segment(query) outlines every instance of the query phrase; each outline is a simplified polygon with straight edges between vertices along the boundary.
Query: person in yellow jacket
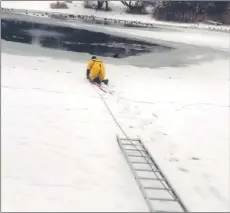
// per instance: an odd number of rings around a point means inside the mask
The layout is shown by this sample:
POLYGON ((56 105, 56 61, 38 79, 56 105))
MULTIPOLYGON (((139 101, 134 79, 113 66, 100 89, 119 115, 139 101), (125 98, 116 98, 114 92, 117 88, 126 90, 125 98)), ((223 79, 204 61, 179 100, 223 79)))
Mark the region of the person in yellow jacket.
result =
POLYGON ((107 86, 108 82, 108 79, 105 79, 105 67, 104 63, 95 56, 94 55, 88 63, 86 75, 88 80, 89 79, 92 83, 93 82, 100 84, 101 84, 101 82, 105 83, 107 86))

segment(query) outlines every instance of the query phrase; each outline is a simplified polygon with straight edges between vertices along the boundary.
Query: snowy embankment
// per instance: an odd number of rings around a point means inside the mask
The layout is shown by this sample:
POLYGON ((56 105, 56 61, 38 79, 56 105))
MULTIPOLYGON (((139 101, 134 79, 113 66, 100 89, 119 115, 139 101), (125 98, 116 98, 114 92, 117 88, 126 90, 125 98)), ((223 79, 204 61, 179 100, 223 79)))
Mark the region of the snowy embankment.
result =
MULTIPOLYGON (((20 49, 26 56, 10 54, 2 53, 2 163, 2 210, 7 211, 129 211, 146 211, 147 208, 124 160, 115 139, 115 134, 120 132, 107 112, 95 89, 85 81, 85 64, 78 63, 52 58, 52 50, 47 51, 51 56, 44 56, 30 57, 27 47, 30 45, 3 43, 6 48, 20 49)), ((33 52, 39 51, 40 48, 32 48, 33 52)))
POLYGON ((100 20, 106 20, 106 22, 113 22, 123 24, 128 24, 137 25, 148 27, 153 27, 157 26, 162 27, 171 27, 184 28, 199 29, 203 29, 215 31, 230 31, 230 27, 225 25, 217 26, 200 23, 189 24, 185 23, 177 23, 173 22, 159 21, 154 19, 151 14, 149 15, 141 15, 127 14, 125 11, 126 7, 118 1, 110 2, 110 6, 113 10, 108 12, 103 11, 99 11, 92 9, 88 9, 84 8, 83 1, 73 1, 73 3, 67 3, 69 9, 54 9, 50 8, 50 4, 54 2, 50 1, 44 1, 46 2, 36 1, 31 2, 29 1, 4 1, 0 4, 2 8, 21 13, 28 13, 29 15, 33 15, 40 17, 49 16, 53 14, 51 13, 70 15, 76 15, 87 16, 85 17, 76 17, 76 19, 88 19, 88 17, 94 16, 95 19, 100 20))
MULTIPOLYGON (((37 46, 2 41, 2 178, 2 211, 147 211, 146 205, 116 142, 116 134, 121 134, 94 88, 85 79, 85 67, 90 55, 41 48, 37 46)), ((217 49, 229 50, 229 38, 223 33, 210 33, 206 35, 207 42, 201 40, 203 36, 200 32, 158 32, 135 30, 136 35, 141 38, 156 39, 200 46, 208 46, 216 54, 216 58, 199 64, 189 64, 185 67, 176 67, 140 68, 135 66, 118 64, 118 60, 110 60, 104 57, 108 75, 114 87, 115 94, 104 98, 118 121, 130 137, 140 136, 162 169, 179 193, 190 211, 229 211, 229 59, 220 53, 217 49)), ((134 36, 134 32, 129 29, 117 29, 105 26, 105 31, 122 33, 134 36)))

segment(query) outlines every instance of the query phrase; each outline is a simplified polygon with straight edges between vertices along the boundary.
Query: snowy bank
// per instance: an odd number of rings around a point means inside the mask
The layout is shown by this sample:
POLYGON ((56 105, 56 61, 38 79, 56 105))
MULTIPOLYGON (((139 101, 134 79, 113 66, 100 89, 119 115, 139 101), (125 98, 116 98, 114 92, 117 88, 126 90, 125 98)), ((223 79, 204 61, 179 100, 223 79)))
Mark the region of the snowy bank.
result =
POLYGON ((2 9, 9 9, 12 11, 30 15, 40 16, 40 17, 49 15, 49 18, 53 14, 59 15, 63 14, 67 17, 62 18, 73 18, 69 15, 74 15, 77 17, 74 19, 83 20, 81 19, 87 20, 87 19, 98 21, 101 23, 107 22, 108 23, 137 26, 152 27, 158 26, 165 27, 170 27, 198 29, 202 29, 227 32, 230 31, 230 27, 222 25, 223 26, 215 26, 201 23, 191 24, 183 23, 179 23, 160 21, 153 19, 151 15, 141 15, 127 14, 125 11, 126 8, 118 1, 110 2, 110 6, 113 10, 108 12, 103 11, 99 11, 92 9, 88 9, 84 8, 82 1, 76 1, 72 3, 67 3, 69 9, 51 9, 50 5, 53 1, 47 1, 43 2, 39 1, 35 1, 31 2, 27 1, 3 1, 1 5, 2 9))
MULTIPOLYGON (((140 193, 115 141, 115 134, 120 133, 94 89, 84 79, 84 74, 85 63, 74 62, 53 58, 53 51, 49 50, 50 57, 39 55, 39 47, 32 47, 27 50, 26 45, 22 44, 16 44, 13 49, 18 48, 25 56, 4 53, 7 44, 3 49, 2 57, 3 61, 2 66, 3 77, 2 82, 2 130, 3 166, 2 170, 3 192, 3 209, 11 211, 25 211, 42 210, 59 211, 63 210, 74 211, 104 210, 119 211, 145 211, 146 207, 140 193), (30 57, 28 50, 36 52, 37 57, 30 57)), ((190 210, 195 211, 227 211, 229 199, 229 174, 228 170, 229 142, 229 77, 227 61, 220 61, 215 63, 193 66, 181 69, 142 69, 141 73, 137 67, 131 66, 120 66, 113 64, 107 64, 108 74, 112 80, 116 92, 114 97, 106 98, 108 104, 118 120, 130 137, 140 135, 151 152, 183 199, 190 210), (120 78, 121 72, 124 77, 120 78)))

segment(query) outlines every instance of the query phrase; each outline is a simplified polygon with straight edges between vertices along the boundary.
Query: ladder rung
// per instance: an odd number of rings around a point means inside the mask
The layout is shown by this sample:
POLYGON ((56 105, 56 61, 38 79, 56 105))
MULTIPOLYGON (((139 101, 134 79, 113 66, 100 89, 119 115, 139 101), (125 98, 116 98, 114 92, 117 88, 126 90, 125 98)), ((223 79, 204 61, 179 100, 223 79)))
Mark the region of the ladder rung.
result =
POLYGON ((177 199, 173 199, 163 198, 149 198, 150 200, 163 201, 177 201, 177 199))
MULTIPOLYGON (((148 163, 143 162, 139 163, 140 162, 136 162, 132 161, 134 162, 131 161, 131 163, 136 164, 145 164, 150 166, 150 164, 148 163)), ((160 172, 159 170, 155 170, 151 169, 153 170, 148 170, 147 171, 157 173, 161 173, 160 172)), ((135 171, 146 171, 145 169, 142 169, 134 168, 135 171)))
POLYGON ((138 144, 126 143, 119 143, 122 145, 126 145, 139 146, 144 146, 142 144, 138 144))
POLYGON ((137 148, 141 148, 144 146, 141 144, 130 144, 124 143, 126 144, 121 143, 120 145, 124 146, 122 147, 128 146, 133 148, 133 147, 137 148))
POLYGON ((167 188, 153 187, 144 187, 144 189, 149 189, 158 190, 162 190, 171 191, 173 189, 167 188))
POLYGON ((124 140, 133 141, 139 141, 141 140, 136 138, 132 139, 124 138, 119 138, 120 141, 124 140))
POLYGON ((148 180, 161 181, 165 181, 165 179, 154 178, 142 177, 136 177, 139 179, 148 180))
POLYGON ((134 149, 123 149, 126 151, 135 151, 146 152, 146 150, 142 150, 134 149))
POLYGON ((152 158, 150 156, 146 156, 138 155, 140 156, 130 154, 126 156, 132 157, 136 157, 147 158, 152 158))
POLYGON ((141 171, 154 172, 154 170, 149 170, 151 169, 147 170, 149 169, 133 169, 136 171, 141 171))
POLYGON ((134 161, 130 161, 131 163, 136 164, 145 164, 149 165, 153 163, 146 162, 142 162, 134 161))

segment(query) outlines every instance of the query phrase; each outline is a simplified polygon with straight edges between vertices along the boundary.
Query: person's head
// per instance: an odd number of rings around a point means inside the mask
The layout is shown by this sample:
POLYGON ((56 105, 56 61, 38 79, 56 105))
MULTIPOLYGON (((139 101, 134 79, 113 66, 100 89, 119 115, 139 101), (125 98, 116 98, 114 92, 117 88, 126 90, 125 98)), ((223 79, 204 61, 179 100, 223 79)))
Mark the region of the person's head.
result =
POLYGON ((92 56, 91 60, 97 59, 97 57, 96 56, 92 56))
POLYGON ((118 58, 119 54, 118 56, 118 53, 116 53, 112 56, 115 58, 118 58))

